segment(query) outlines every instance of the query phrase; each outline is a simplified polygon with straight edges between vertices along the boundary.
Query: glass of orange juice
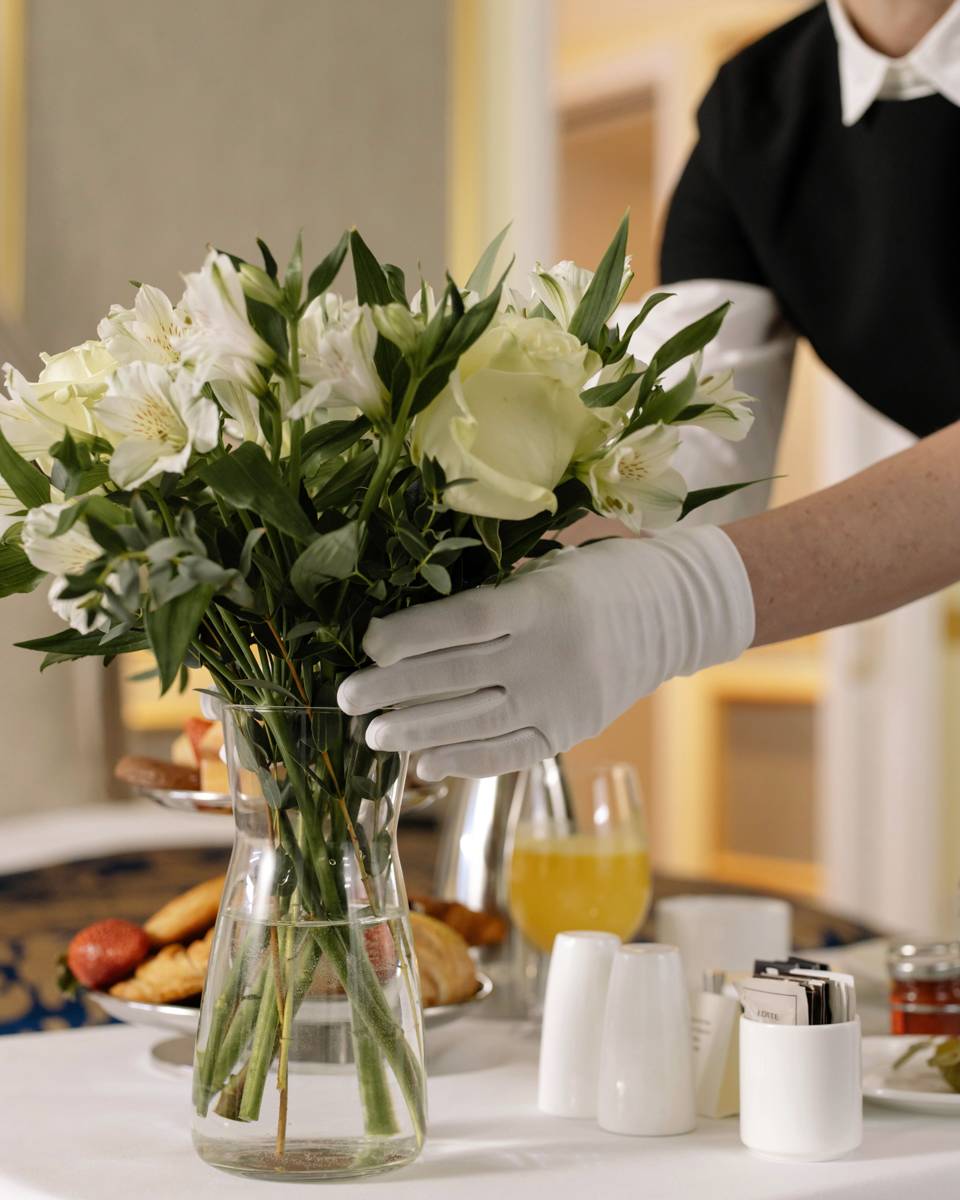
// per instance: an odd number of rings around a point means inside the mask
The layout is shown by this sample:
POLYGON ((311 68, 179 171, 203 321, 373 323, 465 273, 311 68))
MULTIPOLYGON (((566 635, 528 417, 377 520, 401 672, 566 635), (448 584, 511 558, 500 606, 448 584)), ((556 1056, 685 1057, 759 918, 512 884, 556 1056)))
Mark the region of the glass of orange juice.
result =
POLYGON ((627 762, 568 767, 557 758, 547 760, 530 770, 515 796, 507 839, 509 908, 516 926, 541 952, 550 953, 557 933, 573 930, 611 931, 626 941, 640 928, 650 906, 651 880, 645 812, 636 769, 627 762))

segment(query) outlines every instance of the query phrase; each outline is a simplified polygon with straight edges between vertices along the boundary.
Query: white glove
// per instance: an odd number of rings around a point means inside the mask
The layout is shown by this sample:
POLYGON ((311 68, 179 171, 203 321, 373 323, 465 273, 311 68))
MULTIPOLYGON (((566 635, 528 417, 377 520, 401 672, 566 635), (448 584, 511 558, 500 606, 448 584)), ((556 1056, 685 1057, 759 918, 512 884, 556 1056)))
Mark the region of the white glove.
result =
POLYGON ((486 777, 524 768, 591 737, 667 679, 735 658, 754 640, 754 607, 749 579, 736 547, 718 527, 705 526, 646 539, 612 539, 581 548, 567 547, 534 561, 497 587, 487 586, 372 620, 362 645, 378 665, 358 672, 343 682, 337 696, 341 708, 352 715, 396 707, 371 721, 365 738, 373 749, 423 751, 416 770, 425 781, 447 776, 486 777))

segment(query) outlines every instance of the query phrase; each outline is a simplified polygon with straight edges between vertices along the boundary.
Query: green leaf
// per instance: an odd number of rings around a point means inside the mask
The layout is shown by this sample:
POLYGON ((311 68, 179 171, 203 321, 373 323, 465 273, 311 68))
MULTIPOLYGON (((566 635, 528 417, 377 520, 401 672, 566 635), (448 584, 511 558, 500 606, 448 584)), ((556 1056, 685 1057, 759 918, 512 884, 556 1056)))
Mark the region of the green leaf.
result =
POLYGON ((629 348, 629 344, 635 332, 643 323, 651 310, 661 302, 675 295, 675 293, 655 293, 646 300, 639 313, 628 325, 622 337, 604 353, 605 363, 612 363, 620 360, 629 348))
POLYGON ((84 634, 71 629, 41 638, 15 643, 16 647, 38 651, 47 654, 59 654, 67 658, 110 655, 146 650, 150 648, 149 639, 143 631, 132 630, 114 639, 105 646, 101 646, 104 634, 100 631, 84 634))
POLYGON ((17 499, 25 508, 30 509, 50 502, 50 482, 37 468, 26 461, 10 444, 0 429, 0 474, 17 499))
MULTIPOLYGON (((384 306, 389 304, 393 298, 387 277, 379 262, 368 248, 357 230, 353 229, 350 234, 350 239, 357 289, 358 303, 384 306)), ((381 379, 389 388, 397 363, 401 357, 399 349, 391 342, 378 336, 374 362, 381 379)))
POLYGON ((303 269, 302 264, 302 228, 297 235, 295 246, 286 270, 284 288, 285 297, 290 309, 295 310, 299 307, 302 290, 303 269))
POLYGON ((259 690, 277 692, 298 703, 302 703, 302 698, 286 687, 268 680, 246 677, 231 680, 236 684, 253 688, 259 690))
POLYGON ((352 499, 356 489, 367 481, 367 477, 374 471, 377 459, 376 451, 370 447, 343 465, 312 499, 315 507, 319 512, 326 508, 337 507, 352 499))
POLYGON ((356 569, 361 531, 361 525, 354 520, 329 533, 318 536, 297 559, 292 568, 290 577, 291 583, 298 595, 309 605, 313 604, 318 588, 328 582, 347 578, 356 569))
POLYGON ((265 529, 261 527, 252 530, 248 533, 241 551, 239 566, 240 572, 244 578, 248 575, 251 568, 253 551, 260 538, 265 535, 265 529))
POLYGON ((734 492, 761 482, 767 482, 776 477, 766 477, 768 478, 696 490, 688 492, 681 511, 680 520, 691 512, 707 503, 724 497, 734 492))
POLYGON ((46 572, 38 570, 31 564, 22 548, 9 544, 0 544, 0 598, 17 593, 28 593, 34 590, 45 577, 46 572))
POLYGON ((416 560, 424 559, 430 554, 430 547, 418 530, 408 522, 402 520, 397 526, 397 534, 401 543, 409 555, 416 560))
POLYGON ((499 519, 474 516, 473 523, 483 543, 494 559, 499 570, 501 564, 502 547, 499 529, 500 524, 499 519))
POLYGON ((432 588, 443 595, 450 595, 452 584, 449 574, 445 568, 435 563, 427 562, 421 566, 420 571, 423 577, 432 588))
POLYGON ((262 448, 254 442, 246 442, 225 457, 207 465, 198 473, 219 497, 236 508, 254 511, 266 522, 304 543, 310 543, 317 535, 309 519, 290 492, 283 484, 262 448))
POLYGON ((497 256, 512 223, 511 221, 503 229, 490 243, 485 250, 466 283, 466 291, 475 291, 482 300, 486 296, 497 256))
POLYGON ((622 378, 609 383, 590 388, 581 393, 580 398, 586 406, 592 408, 612 406, 620 400, 641 377, 639 373, 629 373, 622 378))
POLYGON ((284 317, 272 306, 254 298, 245 296, 247 315, 253 328, 275 353, 279 362, 275 365, 280 366, 286 363, 289 353, 286 324, 284 317))
POLYGON ((629 431, 659 422, 669 423, 674 420, 679 413, 688 406, 697 386, 697 376, 692 367, 680 382, 666 391, 660 390, 644 405, 637 418, 630 422, 629 431))
POLYGON ((628 209, 587 290, 571 318, 568 331, 596 350, 601 329, 616 307, 622 285, 629 221, 628 209))
POLYGON ((379 801, 383 794, 381 788, 373 781, 365 777, 354 775, 350 777, 350 786, 361 796, 372 801, 379 801))
POLYGON ((256 240, 264 261, 264 267, 267 273, 275 283, 278 279, 278 265, 271 251, 264 241, 258 237, 256 240))
POLYGON ((308 282, 307 303, 328 290, 334 281, 343 263, 349 244, 350 232, 344 232, 336 246, 313 271, 308 282))
POLYGON ((124 554, 127 548, 123 539, 113 528, 88 512, 87 517, 87 526, 92 537, 110 556, 118 556, 124 554))
POLYGON ((301 442, 301 453, 306 475, 306 465, 308 460, 315 460, 317 466, 342 453, 356 443, 371 427, 370 421, 363 415, 352 421, 334 420, 307 431, 301 442))
POLYGON ((156 659, 160 673, 161 695, 176 681, 182 663, 188 652, 201 620, 217 590, 216 586, 198 584, 189 591, 174 598, 157 609, 144 611, 144 622, 150 645, 156 659))
POLYGON ((460 550, 475 546, 482 544, 478 539, 467 537, 447 537, 442 540, 435 546, 431 552, 433 554, 441 551, 460 550))
POLYGON ((387 279, 392 298, 395 302, 400 304, 409 311, 409 302, 406 295, 405 275, 401 268, 393 264, 384 263, 382 268, 387 279))
POLYGON ((727 301, 705 316, 685 327, 661 346, 654 355, 643 377, 637 403, 637 409, 644 404, 656 381, 669 367, 700 350, 715 337, 731 304, 727 301))
POLYGON ((275 809, 279 808, 281 804, 281 796, 279 787, 275 778, 266 768, 258 767, 257 772, 264 799, 268 806, 275 809))

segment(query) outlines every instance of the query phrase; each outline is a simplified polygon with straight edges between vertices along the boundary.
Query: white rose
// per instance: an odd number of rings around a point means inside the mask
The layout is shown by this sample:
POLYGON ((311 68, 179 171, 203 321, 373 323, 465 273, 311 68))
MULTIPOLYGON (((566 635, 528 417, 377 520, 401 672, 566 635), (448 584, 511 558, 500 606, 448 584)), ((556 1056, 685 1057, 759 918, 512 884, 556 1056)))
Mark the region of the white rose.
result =
POLYGON ((607 436, 607 422, 584 405, 577 392, 585 379, 596 369, 587 348, 546 320, 528 320, 504 316, 463 356, 447 387, 415 421, 411 454, 418 464, 426 458, 438 460, 448 481, 466 477, 475 481, 449 488, 444 501, 463 513, 518 521, 545 511, 556 512, 555 489, 573 461, 607 436))
POLYGON ((602 367, 599 356, 548 318, 526 318, 513 314, 497 314, 491 325, 461 358, 458 364, 462 381, 482 367, 500 370, 547 375, 577 392, 602 367))
POLYGON ((678 520, 687 494, 687 486, 682 476, 670 466, 680 443, 679 431, 661 424, 642 428, 610 447, 602 457, 589 459, 578 464, 576 474, 590 489, 598 510, 605 515, 618 518, 633 530, 662 528, 678 520))
POLYGON ((4 367, 9 402, 0 402, 0 421, 4 434, 17 451, 28 459, 44 458, 49 447, 62 439, 66 427, 76 439, 93 435, 112 440, 92 411, 97 399, 105 394, 109 377, 118 364, 100 343, 91 341, 54 356, 41 354, 45 366, 36 383, 31 383, 8 363, 4 367))

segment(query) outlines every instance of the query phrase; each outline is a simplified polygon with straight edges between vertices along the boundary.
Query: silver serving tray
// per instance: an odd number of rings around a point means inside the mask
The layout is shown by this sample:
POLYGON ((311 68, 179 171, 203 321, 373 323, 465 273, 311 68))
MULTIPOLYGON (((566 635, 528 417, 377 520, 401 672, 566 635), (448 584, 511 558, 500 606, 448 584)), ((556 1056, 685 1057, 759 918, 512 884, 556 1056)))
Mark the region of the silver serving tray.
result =
POLYGON ((165 807, 181 811, 185 811, 232 815, 232 799, 229 793, 222 794, 188 790, 151 788, 136 787, 137 793, 165 807))
MULTIPOLYGON (((129 1001, 92 988, 88 994, 108 1015, 124 1023, 152 1027, 195 1036, 197 1032, 200 1008, 173 1004, 163 1005, 129 1001)), ((474 1012, 478 1006, 488 999, 493 990, 492 980, 484 974, 477 972, 478 990, 473 996, 459 1003, 424 1008, 424 1027, 429 1030, 443 1026, 474 1012)))

